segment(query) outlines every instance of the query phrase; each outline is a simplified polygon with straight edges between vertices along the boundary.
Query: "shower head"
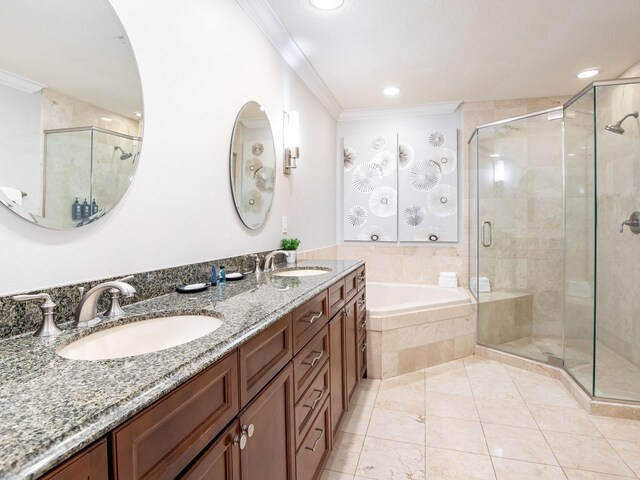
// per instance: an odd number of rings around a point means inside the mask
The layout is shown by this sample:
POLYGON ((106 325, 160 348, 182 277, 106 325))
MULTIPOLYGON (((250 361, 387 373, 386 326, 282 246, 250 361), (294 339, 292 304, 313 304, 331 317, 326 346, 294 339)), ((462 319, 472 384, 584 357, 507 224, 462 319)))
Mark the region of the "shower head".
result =
POLYGON ((120 160, 126 160, 132 157, 132 153, 125 152, 122 148, 118 146, 114 146, 114 151, 120 150, 122 153, 121 157, 120 155, 120 160))
POLYGON ((625 130, 621 127, 621 125, 625 119, 631 116, 635 117, 636 119, 640 116, 638 111, 625 115, 619 122, 605 126, 605 129, 609 131, 620 135, 624 134, 625 130))

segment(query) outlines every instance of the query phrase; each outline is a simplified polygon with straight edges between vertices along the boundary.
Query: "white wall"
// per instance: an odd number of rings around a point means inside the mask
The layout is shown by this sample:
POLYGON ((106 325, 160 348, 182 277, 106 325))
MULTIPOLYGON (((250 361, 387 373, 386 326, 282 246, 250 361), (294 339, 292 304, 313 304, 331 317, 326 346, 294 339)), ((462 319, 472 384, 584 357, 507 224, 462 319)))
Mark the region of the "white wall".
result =
POLYGON ((188 2, 131 0, 111 0, 128 33, 139 63, 145 102, 145 122, 144 143, 140 164, 131 188, 116 209, 96 224, 69 231, 52 231, 30 224, 5 209, 0 209, 0 235, 3 247, 0 251, 0 295, 132 272, 144 271, 278 247, 282 215, 288 215, 290 236, 299 236, 305 249, 335 244, 336 179, 335 162, 336 122, 282 59, 266 38, 234 0, 192 0, 188 2), (267 224, 253 233, 244 227, 235 212, 229 187, 228 156, 233 123, 239 109, 248 100, 256 100, 264 106, 274 132, 278 165, 274 203, 267 224), (301 153, 298 168, 289 179, 282 174, 282 110, 300 111, 301 153))

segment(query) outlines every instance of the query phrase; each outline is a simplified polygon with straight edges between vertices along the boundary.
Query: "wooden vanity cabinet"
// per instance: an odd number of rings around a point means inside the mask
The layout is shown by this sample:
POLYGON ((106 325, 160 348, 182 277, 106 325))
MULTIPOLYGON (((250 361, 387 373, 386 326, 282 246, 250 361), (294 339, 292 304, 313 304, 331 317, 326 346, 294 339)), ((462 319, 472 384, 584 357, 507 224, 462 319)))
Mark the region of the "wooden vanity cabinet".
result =
POLYGON ((330 365, 330 387, 331 391, 330 406, 332 438, 337 434, 339 426, 347 410, 346 381, 346 370, 345 366, 346 353, 345 348, 346 313, 343 307, 342 311, 335 315, 329 323, 330 365))
POLYGON ((154 479, 173 479, 198 456, 201 452, 238 413, 239 409, 237 365, 238 361, 237 352, 233 352, 183 384, 110 433, 113 456, 113 469, 117 480, 154 479))
POLYGON ((81 478, 87 480, 108 480, 108 456, 107 441, 103 438, 72 457, 41 478, 41 480, 76 480, 81 478))
POLYGON ((226 431, 222 433, 184 473, 179 478, 186 480, 240 480, 240 450, 238 445, 233 441, 239 434, 239 427, 236 420, 226 431))

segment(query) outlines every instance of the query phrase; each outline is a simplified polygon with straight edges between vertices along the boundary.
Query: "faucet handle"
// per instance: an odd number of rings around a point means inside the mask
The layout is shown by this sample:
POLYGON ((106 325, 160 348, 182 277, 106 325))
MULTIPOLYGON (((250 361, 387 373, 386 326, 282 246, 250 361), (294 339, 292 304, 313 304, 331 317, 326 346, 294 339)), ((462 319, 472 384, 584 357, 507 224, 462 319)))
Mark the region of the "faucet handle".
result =
POLYGON ((620 229, 620 233, 623 233, 625 225, 629 226, 632 233, 636 234, 640 233, 640 212, 634 211, 629 218, 621 223, 620 229))
POLYGON ((58 335, 64 331, 57 327, 53 319, 53 311, 56 304, 51 299, 49 294, 42 292, 44 293, 16 295, 11 298, 18 302, 24 302, 32 300, 42 300, 40 307, 43 316, 42 323, 38 329, 34 334, 34 336, 53 336, 58 335))
MULTIPOLYGON (((110 319, 118 317, 124 315, 125 313, 121 306, 119 301, 120 293, 117 288, 109 288, 110 301, 110 305, 105 313, 105 317, 110 319)), ((126 282, 134 279, 134 275, 129 275, 116 280, 118 282, 126 282)))

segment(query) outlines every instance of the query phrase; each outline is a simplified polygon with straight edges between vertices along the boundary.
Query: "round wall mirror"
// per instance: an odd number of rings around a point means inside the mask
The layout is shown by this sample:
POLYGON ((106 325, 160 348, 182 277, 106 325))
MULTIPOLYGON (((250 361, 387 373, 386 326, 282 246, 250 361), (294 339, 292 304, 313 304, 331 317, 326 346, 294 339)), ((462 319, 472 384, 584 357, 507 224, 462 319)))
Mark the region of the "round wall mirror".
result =
POLYGON ((0 0, 0 44, 7 46, 0 51, 0 202, 21 217, 39 225, 59 229, 75 228, 94 222, 113 209, 128 189, 138 164, 142 140, 143 112, 142 89, 136 61, 123 26, 108 0, 59 0, 52 2, 37 0, 0 0))
POLYGON ((242 107, 237 117, 233 130, 230 153, 230 176, 231 186, 235 207, 243 223, 250 229, 258 229, 264 225, 272 204, 275 185, 276 162, 273 135, 269 121, 261 105, 251 100, 242 107))

